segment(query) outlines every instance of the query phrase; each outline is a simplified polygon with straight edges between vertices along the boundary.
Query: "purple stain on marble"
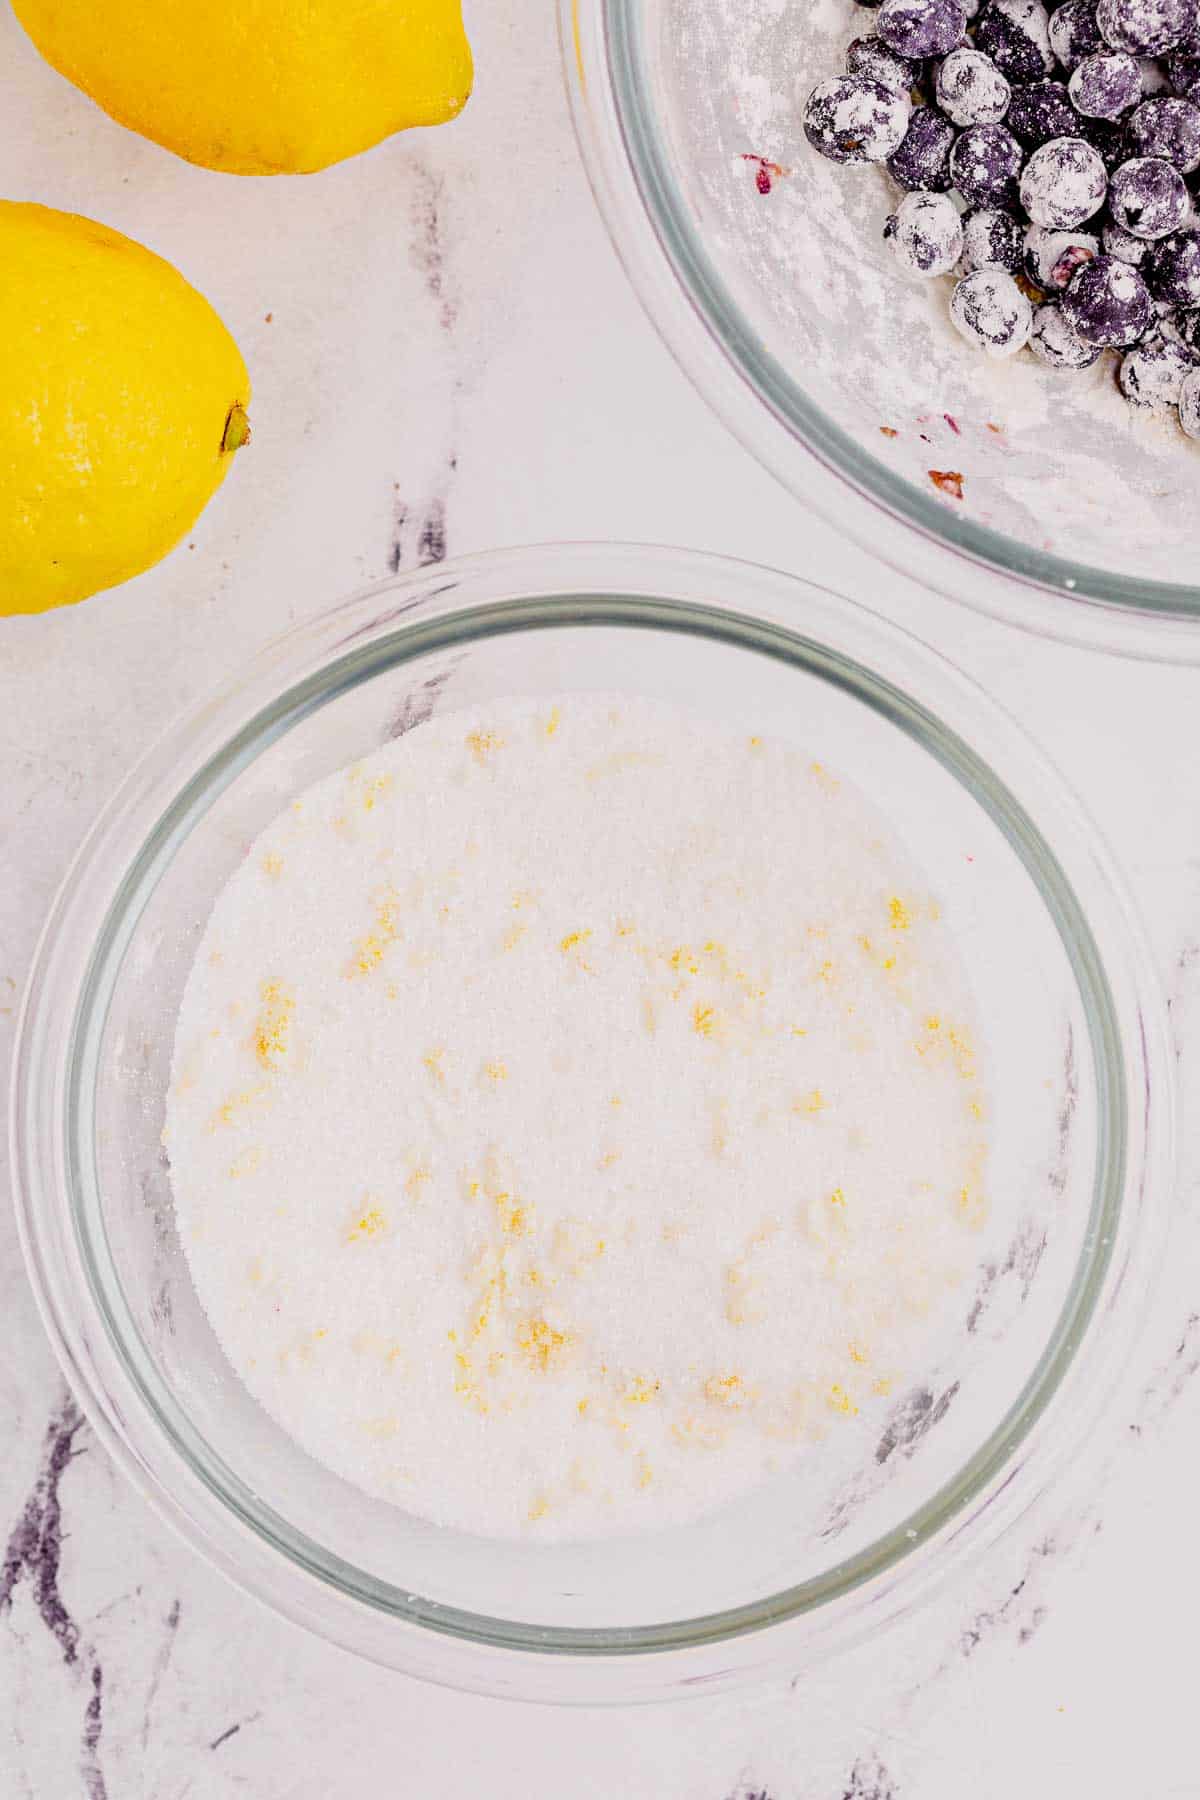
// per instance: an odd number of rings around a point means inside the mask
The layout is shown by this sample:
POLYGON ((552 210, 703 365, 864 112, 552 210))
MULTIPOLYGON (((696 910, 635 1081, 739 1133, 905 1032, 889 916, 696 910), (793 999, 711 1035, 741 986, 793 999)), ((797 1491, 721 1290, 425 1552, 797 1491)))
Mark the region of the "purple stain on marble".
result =
POLYGON ((854 1765, 849 1777, 848 1783, 841 1793, 840 1800, 899 1800, 899 1790, 894 1780, 880 1759, 875 1754, 859 1759, 854 1765))

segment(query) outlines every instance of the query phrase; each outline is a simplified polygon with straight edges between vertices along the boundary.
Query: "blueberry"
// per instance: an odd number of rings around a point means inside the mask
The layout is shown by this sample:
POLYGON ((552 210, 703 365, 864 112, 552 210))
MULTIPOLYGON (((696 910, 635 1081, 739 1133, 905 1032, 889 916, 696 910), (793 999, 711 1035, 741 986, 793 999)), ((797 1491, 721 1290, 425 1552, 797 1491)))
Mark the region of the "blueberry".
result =
POLYGON ((955 127, 933 106, 918 106, 913 109, 906 133, 898 148, 887 158, 887 168, 893 179, 902 187, 910 190, 945 191, 953 185, 948 161, 956 138, 955 127))
POLYGON ((1041 305, 1034 313, 1028 346, 1035 356, 1052 368, 1078 370, 1091 366, 1100 357, 1101 349, 1080 339, 1060 305, 1041 305))
POLYGON ((920 277, 944 275, 958 262, 962 249, 963 235, 959 212, 952 199, 945 193, 913 192, 905 195, 885 224, 884 235, 901 267, 909 274, 920 277))
POLYGON ((874 35, 867 35, 853 40, 846 50, 846 71, 875 80, 896 95, 907 98, 920 79, 922 71, 921 64, 899 56, 874 35))
POLYGON ((957 126, 999 122, 1008 110, 1011 93, 1010 84, 989 57, 975 49, 959 48, 950 53, 940 65, 936 80, 936 98, 941 109, 957 126))
POLYGON ((1200 370, 1193 370, 1183 381, 1178 399, 1179 423, 1185 434, 1192 438, 1200 438, 1200 370))
POLYGON ((1034 152, 1025 166, 1020 182, 1020 196, 1026 212, 1034 224, 1056 229, 1071 229, 1092 217, 1103 204, 1108 183, 1102 158, 1094 148, 1079 137, 1063 137, 1051 141, 1034 152))
POLYGON ((1188 212, 1189 198, 1182 176, 1170 163, 1160 158, 1136 158, 1124 163, 1113 173, 1109 187, 1109 205, 1114 222, 1138 237, 1154 239, 1166 236, 1179 226, 1188 212))
POLYGON ((1096 0, 1068 0, 1050 16, 1048 29, 1050 45, 1057 60, 1069 73, 1086 57, 1104 48, 1096 17, 1096 0))
POLYGON ((1029 301, 1011 276, 999 267, 987 266, 968 274, 956 284, 950 302, 951 320, 962 336, 994 358, 1003 358, 1016 353, 1028 340, 1032 323, 1032 309, 1029 301))
POLYGON ((950 153, 950 171, 954 184, 969 204, 1015 207, 1019 196, 1018 177, 1023 159, 1020 145, 1002 124, 987 124, 968 127, 957 139, 950 153))
POLYGON ((1119 385, 1126 398, 1136 405, 1148 408, 1158 408, 1177 404, 1184 380, 1197 365, 1195 356, 1186 346, 1157 334, 1150 337, 1123 355, 1118 375, 1119 385))
POLYGON ((963 244, 961 263, 963 273, 967 274, 987 265, 995 265, 1014 275, 1021 271, 1024 241, 1023 229, 1011 213, 998 208, 982 207, 969 210, 962 218, 963 244))
POLYGON ((1166 69, 1170 84, 1175 94, 1194 103, 1200 104, 1200 55, 1181 52, 1176 52, 1167 58, 1166 69))
POLYGON ((1023 249, 1023 268, 1030 281, 1054 297, 1067 287, 1081 263, 1100 254, 1100 241, 1094 236, 1076 231, 1053 230, 1031 225, 1025 234, 1023 249))
POLYGON ((1069 96, 1077 111, 1086 117, 1113 120, 1137 106, 1142 97, 1142 81, 1140 65, 1133 56, 1120 52, 1090 54, 1078 64, 1069 81, 1069 96))
POLYGON ((1124 129, 1120 123, 1098 119, 1090 119, 1078 116, 1075 125, 1075 132, 1093 147, 1100 155, 1109 174, 1128 158, 1128 152, 1124 129))
POLYGON ((1194 6, 1189 6, 1189 0, 1097 0, 1097 19, 1101 33, 1111 48, 1139 55, 1161 55, 1175 48, 1195 25, 1194 6))
POLYGON ((1145 264, 1149 256, 1151 247, 1148 241, 1137 237, 1110 221, 1104 225, 1102 235, 1103 247, 1105 254, 1140 268, 1145 264))
POLYGON ((846 75, 830 78, 818 84, 809 95, 804 112, 804 127, 809 143, 824 156, 841 163, 867 163, 883 161, 902 143, 911 111, 908 100, 889 91, 884 85, 865 76, 846 75))
POLYGON ((1160 158, 1171 163, 1185 175, 1200 168, 1200 107, 1185 99, 1160 96, 1144 100, 1127 122, 1126 129, 1130 153, 1135 156, 1160 158))
POLYGON ((1195 352, 1200 353, 1200 310, 1178 312, 1170 323, 1169 332, 1181 342, 1189 347, 1195 352))
POLYGON ((1014 88, 1005 122, 1008 128, 1028 151, 1056 137, 1072 135, 1079 130, 1079 122, 1069 100, 1067 87, 1059 81, 1041 80, 1014 88))
POLYGON ((1193 230, 1184 230, 1161 239, 1152 245, 1144 268, 1145 279, 1154 299, 1175 307, 1189 309, 1200 308, 1200 234, 1193 230))
POLYGON ((906 58, 920 58, 945 55, 962 43, 966 28, 966 10, 962 0, 882 0, 878 16, 877 33, 890 48, 906 58))
POLYGON ((989 0, 979 12, 975 33, 975 46, 990 57, 1012 84, 1034 81, 1050 73, 1054 67, 1054 54, 1050 47, 1048 13, 1039 0, 989 0))
POLYGON ((1136 269, 1112 257, 1102 255, 1080 266, 1063 297, 1062 305, 1065 315, 1080 337, 1092 344, 1100 346, 1124 346, 1133 344, 1145 333, 1153 316, 1151 297, 1144 281, 1136 269))

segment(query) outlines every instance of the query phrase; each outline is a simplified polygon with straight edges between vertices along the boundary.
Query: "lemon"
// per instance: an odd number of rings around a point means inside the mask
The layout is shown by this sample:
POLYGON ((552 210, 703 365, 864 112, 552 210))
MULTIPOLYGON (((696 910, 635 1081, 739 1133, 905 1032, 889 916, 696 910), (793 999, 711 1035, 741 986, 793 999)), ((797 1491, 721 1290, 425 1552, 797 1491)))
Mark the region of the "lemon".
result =
POLYGON ((190 526, 223 478, 235 450, 248 436, 249 379, 238 348, 213 310, 170 264, 121 234, 81 217, 30 204, 0 203, 0 487, 0 614, 39 611, 76 601, 138 573, 160 559, 190 526))
POLYGON ((311 173, 368 148, 400 129, 439 124, 458 114, 471 92, 472 62, 458 0, 102 0, 14 0, 16 14, 45 58, 117 120, 195 164, 237 174, 311 173))

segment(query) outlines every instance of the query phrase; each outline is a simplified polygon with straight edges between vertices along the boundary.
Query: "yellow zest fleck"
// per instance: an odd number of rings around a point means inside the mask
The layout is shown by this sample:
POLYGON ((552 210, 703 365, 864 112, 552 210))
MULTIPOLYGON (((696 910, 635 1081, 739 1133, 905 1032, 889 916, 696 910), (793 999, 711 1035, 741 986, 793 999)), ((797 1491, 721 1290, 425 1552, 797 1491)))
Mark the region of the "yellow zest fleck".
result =
POLYGON ((835 976, 835 967, 831 959, 824 959, 817 970, 818 979, 828 984, 832 983, 835 976))
POLYGON ((487 1080, 497 1084, 505 1080, 508 1075, 508 1070, 506 1065, 503 1061, 493 1060, 483 1064, 483 1074, 487 1080))
POLYGON ((360 1216, 350 1229, 347 1242, 355 1242, 378 1237, 384 1233, 387 1223, 385 1215, 379 1207, 371 1207, 360 1216))
POLYGON ((849 1354, 852 1361, 859 1365, 865 1365, 869 1360, 868 1353, 862 1345, 855 1341, 851 1341, 848 1347, 849 1354))
POLYGON ((878 1396, 885 1397, 891 1393, 893 1384, 892 1378, 887 1376, 879 1376, 872 1382, 872 1392, 878 1396))
POLYGON ((566 954, 588 941, 592 935, 592 931, 588 928, 565 935, 560 941, 559 946, 560 951, 566 954))
POLYGON ((524 889, 515 891, 511 902, 512 910, 519 911, 536 904, 536 895, 532 890, 524 889))
POLYGON ((375 918, 373 927, 357 944, 347 975, 352 978, 370 974, 382 961, 388 949, 401 935, 398 919, 398 896, 389 888, 375 901, 375 918))
POLYGON ((699 974, 700 964, 693 951, 687 946, 681 946, 672 952, 668 959, 669 965, 674 972, 678 973, 699 974))
POLYGON ((545 738, 552 739, 558 731, 561 721, 561 714, 560 709, 556 704, 552 709, 543 727, 545 738))
POLYGON ((272 879, 277 879, 281 874, 284 864, 283 858, 277 851, 268 851, 262 859, 262 867, 265 874, 272 879))
POLYGON ((692 1010, 692 1025, 694 1032, 703 1037, 710 1038, 717 1034, 719 1026, 718 1015, 712 1006, 697 1004, 692 1010))
POLYGON ((530 1522, 536 1522, 545 1516, 549 1510, 549 1501, 545 1495, 538 1495, 530 1505, 527 1516, 530 1522))
POLYGON ((895 931, 909 930, 912 922, 912 915, 910 909, 900 897, 894 895, 889 899, 888 906, 890 928, 895 931))
POLYGON ((263 1084, 256 1084, 233 1095, 218 1107, 210 1123, 210 1129, 214 1130, 222 1126, 231 1126, 236 1122, 240 1114, 252 1108, 267 1095, 269 1089, 263 1084))
POLYGON ((800 1038, 806 1037, 808 1034, 807 1028, 801 1028, 793 1024, 790 1028, 790 1032, 792 1036, 800 1038))
POLYGON ((844 1208, 846 1204, 846 1197, 843 1188, 839 1186, 829 1195, 829 1204, 836 1207, 844 1208))
POLYGON ((445 1086, 445 1073, 443 1065, 445 1054, 444 1047, 439 1046, 426 1053, 422 1059, 424 1066, 434 1081, 439 1086, 445 1086))
POLYGON ((657 1031, 657 1013, 653 995, 647 991, 642 997, 641 1007, 643 1026, 647 1034, 653 1037, 657 1031))
POLYGON ((291 1047, 293 1017, 295 1010, 295 999, 280 981, 272 980, 263 983, 259 993, 262 1006, 253 1039, 256 1058, 261 1067, 272 1072, 277 1072, 285 1062, 291 1047))
POLYGON ((968 1104, 968 1110, 971 1116, 977 1120, 982 1120, 984 1116, 984 1109, 982 1104, 979 1099, 973 1098, 968 1104))
POLYGON ((634 1377, 623 1396, 624 1403, 632 1405, 644 1405, 652 1401, 661 1389, 661 1383, 657 1378, 651 1381, 639 1376, 634 1377))
POLYGON ((250 1146, 241 1152, 229 1167, 228 1174, 231 1179, 238 1179, 253 1173, 262 1164, 263 1152, 256 1146, 250 1146))
POLYGON ((526 1207, 516 1199, 507 1191, 500 1191, 493 1196, 501 1232, 508 1237, 516 1238, 525 1235, 528 1228, 528 1215, 526 1207))
POLYGON ((836 778, 819 762, 813 761, 810 765, 810 773, 817 786, 828 794, 833 795, 839 792, 840 784, 836 778))
POLYGON ((986 1197, 978 1190, 965 1184, 959 1191, 957 1198, 958 1211, 965 1224, 972 1229, 979 1229, 986 1221, 988 1214, 988 1203, 986 1197))
POLYGON ((956 1069, 960 1077, 965 1080, 973 1079, 976 1074, 975 1054, 970 1039, 964 1031, 952 1027, 947 1034, 956 1069))
POLYGON ((747 1404, 750 1396, 742 1377, 737 1372, 719 1377, 711 1377, 704 1383, 704 1392, 706 1399, 713 1403, 732 1409, 741 1408, 747 1404))
POLYGON ((615 929, 617 938, 627 938, 633 935, 636 929, 633 923, 628 921, 618 921, 615 929))
POLYGON ((318 1341, 322 1340, 328 1336, 328 1329, 321 1328, 314 1331, 313 1335, 314 1341, 318 1341))
POLYGON ((834 1383, 829 1390, 827 1397, 827 1403, 831 1410, 843 1415, 854 1416, 859 1410, 848 1393, 841 1384, 834 1383))
POLYGON ((618 1149, 611 1149, 603 1154, 597 1164, 597 1169, 602 1172, 616 1164, 620 1159, 622 1152, 618 1149))
POLYGON ((749 747, 753 750, 759 750, 762 745, 762 738, 759 736, 751 736, 748 741, 749 747))
POLYGON ((485 765, 489 757, 504 746, 504 740, 499 734, 489 731, 475 731, 468 734, 465 741, 475 759, 481 766, 485 765))
POLYGON ((584 1396, 577 1401, 577 1412, 580 1417, 586 1416, 590 1406, 590 1397, 584 1396))
POLYGON ((826 1109, 827 1103, 820 1088, 814 1088, 794 1102, 792 1111, 805 1116, 816 1116, 826 1109))
POLYGON ((467 1184, 467 1193, 469 1198, 473 1199, 477 1198, 481 1190, 481 1184, 479 1180, 475 1179, 470 1179, 467 1184))
POLYGON ((555 1364, 563 1358, 569 1347, 569 1338, 567 1334, 554 1328, 543 1318, 523 1321, 518 1331, 518 1343, 532 1367, 547 1374, 555 1364))
POLYGON ((637 1477, 637 1486, 639 1490, 645 1490, 651 1486, 654 1479, 652 1468, 644 1453, 639 1455, 637 1477))
POLYGON ((505 935, 503 942, 503 949, 507 952, 512 951, 526 934, 527 928, 523 923, 515 923, 509 929, 505 935))
POLYGON ((404 1190, 410 1199, 416 1199, 419 1195, 420 1188, 432 1179, 432 1171, 423 1164, 419 1164, 411 1170, 404 1184, 404 1190))
POLYGON ((934 1014, 928 1016, 924 1021, 926 1032, 935 1033, 939 1031, 941 1027, 941 1020, 938 1015, 934 1014))
POLYGON ((364 810, 369 811, 373 809, 378 799, 386 793, 392 785, 392 777, 387 774, 381 774, 363 783, 361 791, 361 799, 364 810))

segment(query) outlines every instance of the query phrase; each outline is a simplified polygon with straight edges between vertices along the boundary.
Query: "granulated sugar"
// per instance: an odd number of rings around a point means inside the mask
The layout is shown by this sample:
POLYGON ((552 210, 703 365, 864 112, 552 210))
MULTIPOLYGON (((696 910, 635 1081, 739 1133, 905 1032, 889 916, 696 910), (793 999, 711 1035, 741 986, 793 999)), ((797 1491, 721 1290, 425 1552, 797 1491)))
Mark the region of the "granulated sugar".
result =
POLYGON ((260 836, 216 903, 183 998, 165 1130, 180 1228, 200 1298, 234 1367, 263 1406, 311 1455, 365 1489, 432 1519, 487 1534, 581 1537, 695 1518, 878 1411, 937 1325, 984 1213, 984 1108, 965 981, 935 899, 864 796, 785 743, 727 735, 663 707, 570 697, 554 705, 513 701, 435 719, 305 793, 260 836))

